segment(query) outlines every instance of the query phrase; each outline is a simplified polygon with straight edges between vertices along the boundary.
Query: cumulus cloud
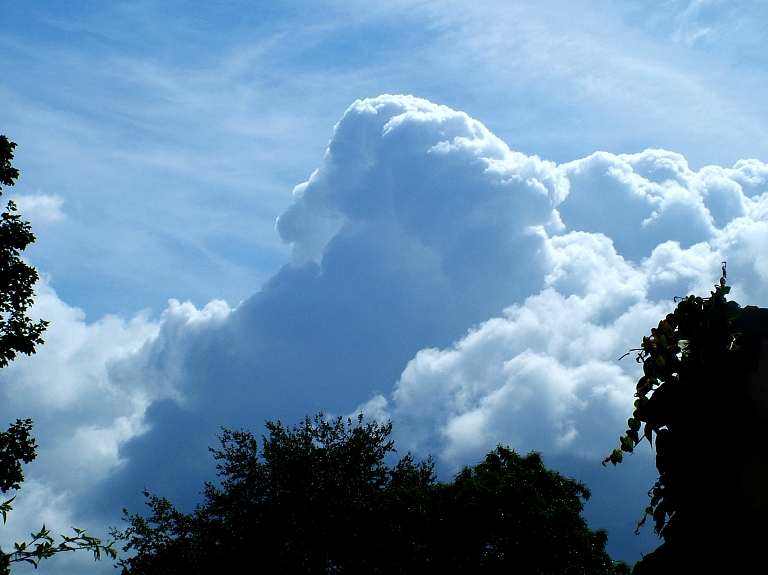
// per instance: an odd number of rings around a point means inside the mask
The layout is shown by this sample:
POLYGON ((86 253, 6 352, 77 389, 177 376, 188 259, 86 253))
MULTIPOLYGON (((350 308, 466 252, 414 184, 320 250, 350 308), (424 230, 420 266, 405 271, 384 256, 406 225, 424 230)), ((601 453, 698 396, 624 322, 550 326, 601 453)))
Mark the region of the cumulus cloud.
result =
MULTIPOLYGON (((40 493, 49 493, 52 505, 74 496, 86 494, 92 486, 124 463, 118 452, 122 443, 147 429, 143 422, 144 410, 159 394, 139 380, 122 381, 109 371, 112 365, 129 357, 134 358, 144 344, 157 336, 158 325, 140 314, 128 321, 109 315, 94 323, 85 324, 83 312, 60 301, 44 276, 35 288, 37 293, 31 313, 51 322, 44 336, 46 342, 33 357, 21 356, 1 371, 3 400, 0 411, 7 423, 18 418, 32 418, 35 423, 34 434, 38 441, 38 460, 30 466, 29 474, 40 493)), ((26 496, 19 499, 21 505, 26 500, 26 496)), ((25 525, 24 530, 35 526, 25 525)))
POLYGON ((349 268, 349 257, 366 257, 348 253, 362 245, 379 260, 370 264, 405 279, 418 266, 424 273, 445 283, 432 287, 462 295, 463 305, 475 306, 480 292, 488 299, 486 310, 499 309, 515 299, 515 288, 531 289, 540 272, 537 254, 543 244, 536 228, 558 231, 563 226, 554 207, 567 193, 568 181, 555 164, 512 151, 480 123, 464 114, 414 97, 386 96, 354 103, 336 126, 322 167, 305 183, 294 189, 295 203, 278 219, 277 229, 284 241, 291 243, 293 265, 316 262, 326 274, 340 264, 349 268))
POLYGON ((277 231, 292 248, 292 263, 284 267, 256 294, 220 321, 204 322, 193 335, 186 324, 171 337, 174 322, 165 320, 156 339, 142 352, 112 368, 139 374, 143 381, 172 381, 178 397, 152 403, 144 417, 151 431, 127 441, 121 452, 129 460, 142 459, 138 467, 128 466, 115 475, 112 491, 118 492, 140 480, 158 490, 178 491, 178 473, 165 475, 178 462, 192 482, 209 472, 192 452, 204 453, 220 424, 258 427, 266 419, 294 420, 313 411, 342 411, 390 388, 410 358, 424 347, 448 345, 465 331, 540 288, 546 268, 546 235, 563 229, 555 206, 566 196, 568 182, 554 163, 512 151, 477 121, 460 112, 409 96, 385 96, 353 103, 336 126, 322 166, 294 191, 295 202, 277 221, 277 231))
POLYGON ((407 365, 389 398, 378 397, 360 409, 375 408, 377 415, 397 420, 399 441, 418 453, 435 452, 453 467, 478 457, 495 443, 509 444, 521 451, 537 450, 551 455, 565 453, 595 459, 608 453, 630 410, 638 366, 630 359, 620 363, 616 360, 671 308, 671 302, 651 302, 646 299, 647 275, 619 257, 605 236, 576 232, 548 240, 552 273, 545 277, 546 289, 505 310, 502 316, 486 321, 448 348, 422 350, 407 365))
MULTIPOLYGON (((27 479, 14 502, 14 509, 1 533, 3 549, 28 538, 30 532, 39 530, 43 522, 56 533, 67 533, 73 525, 99 531, 105 537, 107 525, 105 521, 85 521, 77 502, 89 497, 91 488, 125 462, 119 455, 120 445, 133 436, 147 430, 143 422, 144 409, 158 396, 139 381, 121 382, 110 375, 110 366, 116 362, 136 355, 145 343, 157 335, 158 325, 140 314, 128 321, 109 315, 94 323, 85 324, 83 312, 60 301, 44 275, 36 287, 35 303, 30 314, 50 320, 50 325, 44 336, 46 342, 33 357, 21 356, 0 372, 2 396, 0 413, 6 424, 18 418, 32 418, 35 425, 33 432, 39 446, 37 460, 26 466, 27 479)), ((79 559, 58 562, 57 572, 82 572, 83 564, 79 559)))
POLYGON ((623 257, 638 262, 649 255, 655 245, 666 240, 676 241, 687 247, 695 243, 711 239, 715 232, 713 219, 704 202, 702 191, 708 188, 700 174, 692 172, 682 156, 661 150, 647 150, 639 154, 618 156, 604 152, 598 152, 586 158, 561 165, 571 185, 568 201, 560 207, 560 212, 567 229, 603 233, 612 239, 618 251, 623 257), (679 225, 684 218, 686 225, 679 225))
MULTIPOLYGON (((44 335, 45 342, 33 357, 21 356, 1 371, 3 399, 0 411, 6 421, 30 417, 36 423, 33 432, 39 446, 37 460, 27 466, 27 479, 18 495, 6 526, 2 532, 2 547, 21 540, 44 523, 55 532, 65 533, 73 526, 88 526, 91 533, 105 537, 110 526, 118 524, 119 512, 107 517, 97 511, 102 502, 92 499, 93 489, 129 462, 120 451, 126 443, 151 429, 145 420, 145 412, 152 404, 167 398, 184 401, 179 391, 188 341, 194 338, 201 325, 218 323, 232 311, 223 301, 213 301, 199 311, 190 304, 172 300, 158 321, 151 321, 142 313, 127 321, 114 316, 105 316, 95 323, 86 324, 83 311, 61 302, 44 275, 37 285, 31 316, 44 318, 51 323, 44 335), (145 367, 163 349, 163 364, 148 372, 145 367)), ((85 566, 81 558, 56 562, 56 573, 82 572, 85 566)), ((111 571, 113 567, 106 562, 103 567, 111 571)))
MULTIPOLYGON (((434 452, 449 470, 497 443, 597 459, 610 449, 629 412, 637 365, 630 359, 616 363, 672 305, 671 295, 708 292, 724 258, 729 260, 737 294, 765 302, 765 262, 759 244, 765 223, 765 164, 744 160, 732 168, 707 167, 693 172, 682 155, 657 149, 623 156, 602 152, 561 165, 513 152, 481 124, 462 113, 409 96, 384 96, 354 103, 336 126, 322 166, 294 191, 295 203, 278 219, 277 230, 292 249, 293 261, 223 323, 195 341, 202 351, 186 359, 185 406, 160 404, 148 413, 159 437, 170 433, 181 417, 206 422, 196 428, 210 430, 224 420, 259 424, 266 418, 294 419, 317 409, 339 411, 354 405, 374 416, 394 418, 400 442, 422 455, 434 452)), ((131 448, 146 456, 152 432, 131 448)))
POLYGON ((673 306, 671 296, 709 292, 721 261, 728 260, 736 300, 764 306, 768 298, 765 250, 758 247, 766 244, 765 165, 755 161, 740 161, 732 170, 711 166, 694 173, 681 155, 660 150, 648 150, 642 153, 618 156, 602 152, 558 167, 569 179, 568 196, 556 206, 568 231, 546 236, 544 289, 477 327, 446 349, 423 349, 407 365, 390 396, 377 396, 359 408, 399 422, 400 440, 418 452, 436 451, 455 466, 499 443, 556 454, 565 452, 595 459, 608 452, 631 409, 633 385, 639 374, 633 360, 616 361, 626 350, 637 346, 643 335, 673 306))
MULTIPOLYGON (((745 304, 768 305, 768 219, 767 166, 755 160, 740 161, 732 168, 709 166, 694 172, 681 155, 657 149, 622 156, 601 152, 561 165, 511 150, 480 123, 465 114, 410 96, 384 96, 355 102, 336 125, 322 165, 294 191, 294 202, 277 221, 277 233, 291 246, 292 258, 260 291, 234 309, 217 300, 200 309, 173 300, 158 321, 106 317, 91 325, 42 285, 35 311, 53 322, 40 352, 3 370, 6 418, 34 416, 45 455, 31 477, 56 493, 75 494, 80 513, 115 519, 124 505, 138 512, 144 487, 190 508, 213 467, 206 449, 221 425, 259 430, 265 418, 289 423, 317 411, 348 413, 360 408, 370 417, 392 417, 400 449, 435 455, 443 473, 473 460, 498 443, 594 463, 611 449, 629 414, 637 365, 630 358, 617 362, 672 306, 671 296, 708 292, 726 259, 735 298, 745 304)), ((632 508, 622 515, 631 525, 638 510, 632 508)), ((642 472, 650 477, 653 463, 646 457, 642 472)))

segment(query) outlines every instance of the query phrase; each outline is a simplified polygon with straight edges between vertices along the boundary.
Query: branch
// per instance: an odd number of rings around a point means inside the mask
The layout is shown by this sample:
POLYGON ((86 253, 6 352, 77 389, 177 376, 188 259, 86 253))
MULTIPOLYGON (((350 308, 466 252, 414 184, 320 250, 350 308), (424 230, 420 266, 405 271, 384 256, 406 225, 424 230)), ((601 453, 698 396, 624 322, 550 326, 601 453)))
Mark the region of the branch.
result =
MULTIPOLYGON (((0 573, 3 573, 3 566, 8 571, 9 563, 22 562, 31 563, 36 569, 42 559, 47 559, 59 553, 70 551, 87 550, 92 552, 95 560, 100 560, 103 554, 113 559, 117 559, 117 551, 114 547, 115 540, 105 546, 99 538, 88 536, 84 530, 73 527, 74 536, 60 535, 62 541, 57 544, 54 537, 50 535, 50 530, 43 525, 40 532, 30 534, 31 540, 28 542, 14 543, 14 551, 10 553, 5 553, 0 549, 0 573)), ((11 499, 0 504, 0 513, 4 523, 8 513, 12 508, 11 499)))

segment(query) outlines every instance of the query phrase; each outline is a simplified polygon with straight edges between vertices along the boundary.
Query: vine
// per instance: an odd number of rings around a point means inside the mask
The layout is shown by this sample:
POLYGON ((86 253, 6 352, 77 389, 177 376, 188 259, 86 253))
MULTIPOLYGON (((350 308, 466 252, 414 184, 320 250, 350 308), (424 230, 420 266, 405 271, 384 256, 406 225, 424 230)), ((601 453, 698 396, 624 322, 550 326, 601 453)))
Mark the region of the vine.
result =
POLYGON ((726 283, 726 267, 723 261, 720 282, 706 299, 692 295, 675 299, 676 309, 665 317, 642 341, 642 347, 631 350, 637 352, 636 361, 642 364, 643 374, 636 384, 634 411, 619 445, 602 463, 622 463, 624 453, 631 453, 644 438, 652 446, 656 439, 656 462, 660 477, 648 493, 650 502, 637 527, 638 531, 650 515, 654 523, 654 531, 669 542, 670 534, 690 528, 706 502, 701 500, 702 474, 696 471, 710 454, 703 447, 710 437, 717 438, 718 433, 726 433, 730 425, 722 419, 725 411, 718 402, 727 401, 720 392, 734 381, 733 375, 744 363, 738 361, 741 350, 741 335, 734 330, 731 322, 742 313, 738 303, 726 300, 731 288, 726 283), (682 516, 689 520, 677 520, 682 516))

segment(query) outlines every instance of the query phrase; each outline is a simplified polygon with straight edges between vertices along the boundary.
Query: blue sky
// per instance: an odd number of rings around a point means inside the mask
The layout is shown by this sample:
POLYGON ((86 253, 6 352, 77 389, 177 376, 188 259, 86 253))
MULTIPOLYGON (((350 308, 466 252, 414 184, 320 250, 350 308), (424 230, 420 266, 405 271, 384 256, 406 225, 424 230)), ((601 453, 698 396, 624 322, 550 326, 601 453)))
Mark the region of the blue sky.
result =
MULTIPOLYGON (((636 364, 615 361, 670 309, 673 295, 708 292, 725 258, 737 302, 768 306, 768 137, 764 30, 767 12, 760 2, 721 1, 642 2, 367 2, 132 2, 28 3, 4 6, 0 38, 0 131, 18 143, 15 162, 22 177, 5 195, 16 200, 39 238, 26 255, 42 274, 35 313, 51 321, 45 344, 33 358, 22 358, 2 372, 3 418, 33 417, 41 450, 0 541, 18 538, 43 521, 62 530, 73 524, 105 534, 125 505, 138 512, 144 486, 189 507, 214 469, 208 450, 220 425, 257 429, 266 418, 290 422, 315 411, 392 418, 400 449, 434 454, 444 477, 502 442, 522 451, 540 449, 547 463, 585 480, 595 493, 587 511, 592 527, 607 527, 612 554, 633 561, 656 545, 652 534, 631 535, 654 477, 652 452, 638 454, 618 469, 603 469, 598 462, 613 446, 629 414, 636 364)), ((72 556, 45 568, 111 572, 111 568, 72 556)))

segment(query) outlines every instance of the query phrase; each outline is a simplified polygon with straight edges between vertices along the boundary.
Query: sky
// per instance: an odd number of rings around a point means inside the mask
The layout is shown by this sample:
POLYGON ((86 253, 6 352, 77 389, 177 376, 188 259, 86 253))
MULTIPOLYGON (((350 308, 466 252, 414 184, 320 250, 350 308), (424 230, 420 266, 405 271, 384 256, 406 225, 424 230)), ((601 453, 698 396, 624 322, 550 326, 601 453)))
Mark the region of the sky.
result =
MULTIPOLYGON (((674 307, 673 296, 709 293, 727 260, 733 300, 768 307, 768 146, 766 9, 761 1, 474 1, 311 2, 28 2, 3 5, 0 29, 0 131, 18 144, 14 161, 21 177, 2 199, 14 199, 38 238, 24 256, 41 274, 32 315, 51 321, 43 346, 0 371, 0 416, 8 421, 31 416, 40 448, 0 536, 3 548, 44 523, 62 533, 73 525, 102 536, 121 524, 122 508, 143 513, 143 488, 191 510, 216 469, 209 451, 221 426, 262 431, 265 419, 294 423, 316 412, 392 419, 397 450, 435 458, 440 477, 447 479, 501 442, 521 452, 540 451, 547 465, 584 481, 594 494, 584 511, 592 528, 607 528, 611 556, 633 562, 659 543, 648 527, 633 535, 655 477, 653 451, 645 445, 616 469, 599 466, 625 428, 639 367, 631 357, 617 360, 674 307)), ((42 564, 39 573, 112 573, 112 564, 77 553, 42 564)))

